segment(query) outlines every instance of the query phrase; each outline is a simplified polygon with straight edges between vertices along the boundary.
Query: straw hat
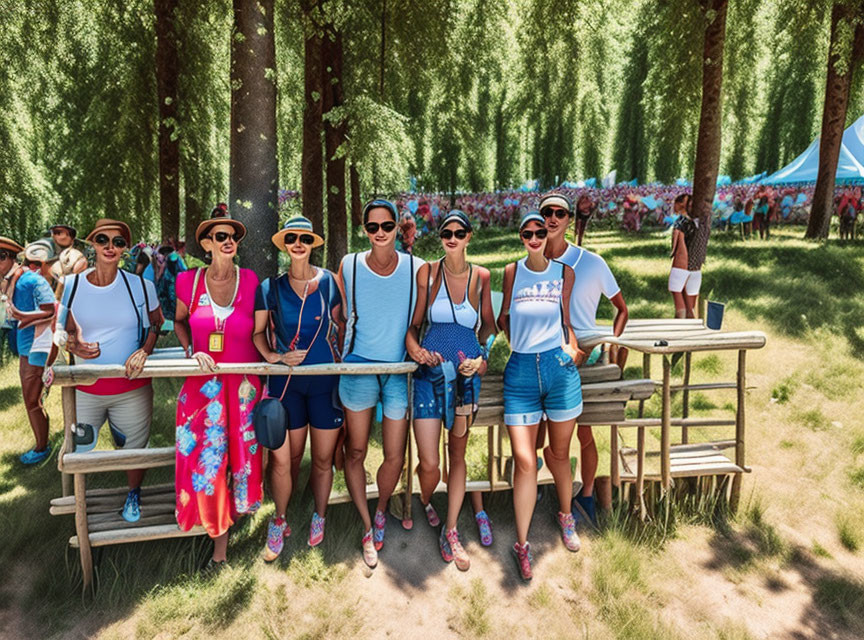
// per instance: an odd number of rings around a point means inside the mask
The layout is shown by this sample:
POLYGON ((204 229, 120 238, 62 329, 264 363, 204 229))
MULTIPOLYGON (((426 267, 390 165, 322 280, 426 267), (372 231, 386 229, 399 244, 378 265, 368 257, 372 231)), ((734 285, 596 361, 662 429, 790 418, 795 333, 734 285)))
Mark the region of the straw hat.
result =
POLYGON ((227 225, 234 228, 236 236, 235 240, 238 242, 246 235, 247 231, 245 226, 242 222, 233 219, 227 209, 227 205, 221 203, 212 210, 210 218, 201 222, 198 226, 195 233, 196 241, 200 244, 201 240, 208 234, 211 228, 220 225, 227 225))
POLYGON ((281 250, 287 251, 287 247, 285 241, 285 236, 291 233, 311 235, 316 241, 310 246, 314 248, 324 245, 324 238, 314 232, 311 220, 303 216, 295 216, 288 219, 281 230, 272 236, 271 239, 275 246, 281 250))
POLYGON ((131 232, 129 226, 124 222, 112 219, 104 218, 97 221, 93 230, 89 233, 85 239, 88 242, 92 243, 95 236, 101 233, 109 231, 119 232, 122 237, 126 240, 127 246, 131 245, 131 232))
POLYGON ((0 236, 0 249, 4 249, 12 252, 16 255, 24 250, 22 246, 13 240, 4 236, 0 236))

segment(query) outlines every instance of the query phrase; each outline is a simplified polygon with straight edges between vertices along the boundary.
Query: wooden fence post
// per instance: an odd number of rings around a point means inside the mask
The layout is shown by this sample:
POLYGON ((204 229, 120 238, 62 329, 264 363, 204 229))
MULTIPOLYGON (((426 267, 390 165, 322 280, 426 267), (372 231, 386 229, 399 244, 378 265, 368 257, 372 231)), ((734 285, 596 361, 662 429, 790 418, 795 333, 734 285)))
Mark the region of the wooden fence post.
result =
MULTIPOLYGON (((745 467, 745 406, 746 384, 746 350, 742 349, 738 351, 737 383, 736 388, 737 400, 735 446, 735 464, 742 469, 745 467)), ((730 497, 730 506, 733 512, 737 511, 740 500, 740 496, 743 473, 737 473, 733 476, 730 497)))

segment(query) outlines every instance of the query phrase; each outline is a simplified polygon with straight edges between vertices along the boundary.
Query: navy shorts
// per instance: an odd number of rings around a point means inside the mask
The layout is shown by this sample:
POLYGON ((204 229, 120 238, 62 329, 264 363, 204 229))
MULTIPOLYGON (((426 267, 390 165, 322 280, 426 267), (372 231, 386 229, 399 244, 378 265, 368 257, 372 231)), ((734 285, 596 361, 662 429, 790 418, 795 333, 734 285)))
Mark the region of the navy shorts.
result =
POLYGON ((302 428, 308 425, 323 430, 340 428, 343 423, 343 413, 338 401, 338 376, 296 376, 291 376, 285 390, 287 376, 273 376, 269 377, 268 393, 269 397, 280 398, 285 388, 282 404, 286 412, 287 429, 292 430, 302 428))

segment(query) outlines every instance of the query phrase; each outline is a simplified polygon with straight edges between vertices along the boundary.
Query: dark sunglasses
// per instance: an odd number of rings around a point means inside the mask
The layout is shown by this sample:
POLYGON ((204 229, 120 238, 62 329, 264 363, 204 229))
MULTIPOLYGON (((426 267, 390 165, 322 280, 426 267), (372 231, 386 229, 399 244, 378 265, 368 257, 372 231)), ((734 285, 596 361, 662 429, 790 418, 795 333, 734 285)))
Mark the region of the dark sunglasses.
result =
POLYGON ((548 230, 544 229, 539 229, 535 230, 525 230, 520 233, 521 238, 525 240, 530 240, 535 237, 539 240, 546 238, 548 234, 548 230))
POLYGON ((457 239, 462 240, 466 238, 468 234, 468 231, 464 229, 450 230, 452 229, 444 229, 439 232, 439 237, 443 240, 449 240, 455 236, 457 239))
POLYGON ((561 208, 556 208, 548 207, 543 209, 541 213, 543 217, 547 219, 552 217, 554 215, 558 219, 563 219, 569 216, 569 213, 565 210, 561 208))
POLYGON ((210 239, 214 240, 218 243, 222 243, 226 242, 229 238, 236 242, 237 240, 237 234, 222 231, 224 232, 216 232, 212 234, 207 236, 210 239))
POLYGON ((7 259, 14 258, 16 254, 7 250, 0 250, 0 261, 3 261, 7 259))
POLYGON ((386 221, 382 223, 368 222, 363 226, 368 234, 375 234, 381 229, 386 233, 392 232, 396 227, 396 222, 392 221, 386 221))
POLYGON ((94 237, 93 243, 105 248, 110 242, 115 248, 119 248, 121 249, 127 247, 127 241, 122 236, 116 236, 110 239, 106 234, 99 234, 94 237))
POLYGON ((285 237, 285 246, 293 245, 299 238, 300 242, 306 245, 310 245, 314 244, 315 240, 313 236, 308 234, 304 234, 288 233, 285 237))

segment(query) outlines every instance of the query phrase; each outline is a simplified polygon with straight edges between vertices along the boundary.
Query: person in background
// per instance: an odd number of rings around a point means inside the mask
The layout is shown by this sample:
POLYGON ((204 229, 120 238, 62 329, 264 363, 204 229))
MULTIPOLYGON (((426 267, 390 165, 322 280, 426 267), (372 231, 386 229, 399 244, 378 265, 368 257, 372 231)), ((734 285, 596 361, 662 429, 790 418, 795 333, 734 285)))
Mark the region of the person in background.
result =
POLYGON ((679 215, 672 228, 672 262, 668 284, 668 289, 672 295, 675 308, 675 318, 695 318, 693 306, 701 285, 701 271, 688 271, 689 249, 696 235, 697 223, 690 216, 690 194, 681 194, 674 199, 673 212, 679 215))
POLYGON ((595 206, 590 197, 586 194, 582 194, 579 198, 577 202, 575 214, 575 230, 577 242, 577 246, 581 247, 583 243, 583 237, 589 221, 595 211, 595 206))
MULTIPOLYGON (((95 266, 81 273, 65 277, 59 326, 64 326, 68 336, 66 346, 69 352, 89 364, 125 365, 126 378, 102 378, 92 384, 76 386, 77 423, 75 430, 76 452, 87 452, 95 448, 101 428, 107 420, 115 447, 122 449, 144 448, 148 445, 153 406, 153 394, 151 379, 137 379, 155 345, 162 319, 155 291, 151 283, 119 269, 120 258, 131 243, 130 229, 124 222, 110 219, 100 219, 86 239, 95 248, 95 266)), ((141 515, 140 486, 146 471, 140 469, 126 471, 129 490, 121 515, 128 522, 137 522, 141 515)))
POLYGON ((77 242, 77 230, 73 226, 63 223, 52 225, 49 229, 50 240, 54 246, 55 253, 59 255, 63 250, 76 246, 77 242))
MULTIPOLYGON (((570 201, 565 195, 553 192, 543 197, 539 204, 548 234, 544 255, 548 258, 562 262, 574 270, 574 282, 570 297, 570 321, 578 341, 602 333, 619 336, 624 332, 629 315, 627 305, 615 278, 605 260, 599 255, 567 242, 565 232, 572 214, 570 201), (605 296, 617 310, 612 327, 597 327, 596 316, 601 296, 605 296)), ((599 461, 597 447, 593 437, 591 425, 579 423, 577 433, 581 448, 581 472, 582 486, 574 500, 591 521, 596 523, 596 512, 593 495, 594 481, 599 461)), ((624 371, 628 353, 627 349, 611 345, 610 350, 610 361, 624 371)))
POLYGON ((262 455, 253 426, 253 411, 261 395, 260 377, 240 374, 218 374, 218 364, 258 362, 260 357, 252 339, 255 323, 255 295, 259 283, 257 275, 250 269, 242 269, 234 264, 238 244, 246 234, 246 227, 223 210, 215 210, 211 218, 200 223, 195 231, 198 243, 207 254, 208 266, 179 274, 177 281, 177 303, 174 331, 187 358, 195 358, 201 370, 213 375, 187 377, 178 396, 176 419, 176 514, 178 526, 185 531, 202 524, 215 545, 205 571, 217 571, 226 566, 229 527, 243 515, 257 512, 262 500, 262 455))
POLYGON ((413 254, 413 246, 416 238, 417 226, 414 217, 409 211, 403 214, 400 223, 400 232, 403 250, 409 254, 413 254))

